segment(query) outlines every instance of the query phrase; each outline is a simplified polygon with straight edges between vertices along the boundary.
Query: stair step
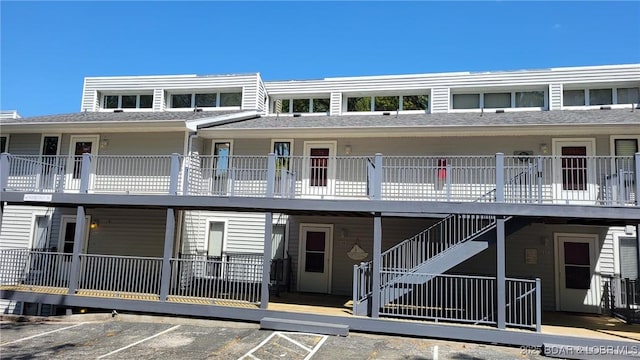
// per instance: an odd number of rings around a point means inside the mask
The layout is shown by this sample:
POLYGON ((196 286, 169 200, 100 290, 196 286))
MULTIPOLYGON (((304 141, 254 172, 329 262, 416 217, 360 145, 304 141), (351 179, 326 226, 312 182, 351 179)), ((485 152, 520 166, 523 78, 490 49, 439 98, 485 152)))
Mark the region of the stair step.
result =
POLYGON ((284 331, 290 331, 311 333, 318 334, 344 336, 348 336, 350 326, 342 324, 326 323, 289 319, 266 317, 261 319, 260 324, 260 329, 266 329, 284 331))

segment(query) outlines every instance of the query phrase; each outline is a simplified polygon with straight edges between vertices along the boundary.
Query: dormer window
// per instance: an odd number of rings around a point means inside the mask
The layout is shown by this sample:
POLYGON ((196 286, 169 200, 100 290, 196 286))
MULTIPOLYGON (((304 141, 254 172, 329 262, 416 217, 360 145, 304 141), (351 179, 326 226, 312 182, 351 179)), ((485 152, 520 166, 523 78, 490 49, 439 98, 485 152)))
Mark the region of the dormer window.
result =
POLYGON ((330 98, 297 98, 295 99, 276 99, 273 103, 273 113, 324 113, 329 112, 330 104, 330 98))
POLYGON ((237 107, 241 106, 242 100, 242 92, 203 92, 201 93, 171 94, 170 99, 170 108, 205 108, 228 107, 237 107))
POLYGON ((510 92, 462 93, 452 94, 452 109, 498 109, 521 108, 545 108, 545 91, 512 91, 510 92))
POLYGON ((627 88, 603 88, 599 87, 597 88, 564 89, 563 94, 563 106, 598 106, 605 105, 628 104, 635 104, 640 103, 639 88, 635 87, 627 88))
POLYGON ((421 95, 409 94, 407 95, 389 95, 369 96, 347 97, 347 112, 360 112, 383 111, 393 111, 428 110, 428 95, 421 95))
POLYGON ((104 95, 103 100, 103 109, 148 109, 152 108, 153 104, 153 95, 149 94, 116 94, 112 95, 104 95))

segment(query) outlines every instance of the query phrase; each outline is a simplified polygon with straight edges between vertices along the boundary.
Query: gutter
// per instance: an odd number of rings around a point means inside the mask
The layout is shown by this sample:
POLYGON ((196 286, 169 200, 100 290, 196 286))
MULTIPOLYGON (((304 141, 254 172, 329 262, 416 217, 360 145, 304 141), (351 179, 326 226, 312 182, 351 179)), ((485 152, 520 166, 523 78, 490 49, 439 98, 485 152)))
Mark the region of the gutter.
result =
POLYGON ((253 110, 251 111, 247 111, 212 117, 190 120, 185 121, 186 128, 191 132, 197 132, 199 129, 204 128, 221 125, 237 122, 254 118, 260 117, 260 112, 253 110))

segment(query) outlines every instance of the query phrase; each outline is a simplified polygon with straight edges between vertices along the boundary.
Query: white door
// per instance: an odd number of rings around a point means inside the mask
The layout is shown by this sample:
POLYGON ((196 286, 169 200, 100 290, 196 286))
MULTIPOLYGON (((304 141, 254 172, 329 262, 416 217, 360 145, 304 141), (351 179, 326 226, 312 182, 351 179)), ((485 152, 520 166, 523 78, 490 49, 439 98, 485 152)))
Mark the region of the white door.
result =
POLYGON ((553 139, 555 160, 554 167, 554 198, 556 203, 577 204, 594 204, 597 200, 597 188, 595 178, 595 167, 594 160, 589 158, 595 156, 595 141, 592 139, 553 139))
POLYGON ((309 141, 304 144, 303 184, 303 195, 314 197, 321 197, 334 196, 335 195, 336 142, 325 142, 309 141))
POLYGON ((304 292, 329 293, 331 288, 332 246, 332 225, 312 224, 305 225, 301 225, 298 290, 304 292))
POLYGON ((556 298, 558 310, 564 311, 585 312, 599 313, 600 287, 599 276, 597 270, 597 243, 598 239, 597 235, 585 234, 556 234, 556 267, 557 271, 556 284, 557 294, 556 298))
MULTIPOLYGON (((63 216, 61 219, 60 233, 57 252, 60 253, 64 253, 58 262, 58 270, 57 281, 61 281, 65 283, 68 281, 71 267, 71 263, 76 229, 76 216, 63 216)), ((85 232, 80 254, 86 254, 89 232, 90 216, 85 216, 85 232)))
MULTIPOLYGON (((71 190, 79 190, 82 168, 82 156, 84 153, 88 153, 92 155, 97 155, 99 146, 99 136, 95 135, 96 136, 71 136, 71 140, 69 150, 69 157, 67 161, 65 188, 71 190)), ((89 186, 94 183, 94 171, 91 171, 89 186)), ((95 159, 92 163, 92 169, 95 169, 95 159)))

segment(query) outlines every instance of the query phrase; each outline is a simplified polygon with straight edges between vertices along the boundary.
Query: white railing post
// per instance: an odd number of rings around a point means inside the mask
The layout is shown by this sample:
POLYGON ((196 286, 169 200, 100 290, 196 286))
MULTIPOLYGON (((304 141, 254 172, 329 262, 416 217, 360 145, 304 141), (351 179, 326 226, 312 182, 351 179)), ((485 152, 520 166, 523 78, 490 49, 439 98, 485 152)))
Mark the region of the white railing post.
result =
POLYGON ((541 279, 536 277, 535 282, 535 288, 536 286, 535 295, 535 299, 536 325, 535 323, 536 328, 536 332, 540 332, 541 330, 542 307, 541 296, 541 279))
MULTIPOLYGON (((267 174, 266 192, 265 197, 274 197, 274 193, 276 173, 276 157, 275 153, 268 153, 267 174)), ((281 180, 283 174, 282 174, 285 170, 284 168, 280 169, 281 173, 281 180)))
POLYGON ((537 158, 537 196, 538 204, 542 204, 543 200, 543 161, 542 156, 538 155, 537 158))
POLYGON ((451 180, 452 172, 452 165, 448 162, 445 166, 445 171, 446 191, 446 200, 451 202, 452 198, 452 178, 451 180))
MULTIPOLYGON (((634 156, 635 168, 634 166, 635 176, 635 186, 636 184, 635 194, 636 206, 640 206, 640 152, 636 152, 634 156)), ((637 235, 640 237, 640 234, 637 235)))
POLYGON ((169 195, 177 195, 178 189, 179 178, 180 168, 180 155, 176 153, 171 153, 170 174, 169 195))
POLYGON ((269 301, 269 293, 270 277, 271 263, 273 228, 273 213, 268 211, 265 215, 265 233, 263 251, 262 273, 260 297, 260 309, 267 309, 269 301))
MULTIPOLYGON (((85 206, 78 206, 77 209, 75 231, 73 250, 69 275, 68 294, 72 295, 76 292, 79 283, 80 269, 80 255, 84 239, 86 226, 85 211, 85 206)), ((84 175, 84 168, 83 166, 82 172, 84 175)), ((83 163, 84 166, 86 163, 83 163)))
POLYGON ((372 191, 374 200, 381 200, 382 196, 382 191, 383 169, 382 153, 376 153, 374 159, 374 167, 375 165, 374 171, 372 191))
POLYGON ((504 196, 504 184, 505 186, 504 177, 504 153, 496 153, 496 202, 503 203, 505 199, 504 196))
POLYGON ((10 154, 6 153, 2 153, 0 156, 0 191, 5 191, 8 186, 9 170, 9 158, 10 154))
POLYGON ((88 193, 90 183, 91 169, 91 154, 87 153, 83 153, 82 158, 82 164, 81 173, 80 186, 79 193, 88 193))
POLYGON ((382 237, 382 217, 380 213, 375 213, 374 219, 373 238, 372 273, 371 306, 371 318, 378 318, 380 310, 381 305, 381 263, 382 257, 381 253, 382 245, 381 247, 382 237))
POLYGON ((160 294, 160 301, 166 301, 168 297, 171 283, 171 262, 170 262, 174 246, 175 222, 175 213, 173 208, 168 208, 166 216, 165 233, 162 266, 161 271, 160 294))

